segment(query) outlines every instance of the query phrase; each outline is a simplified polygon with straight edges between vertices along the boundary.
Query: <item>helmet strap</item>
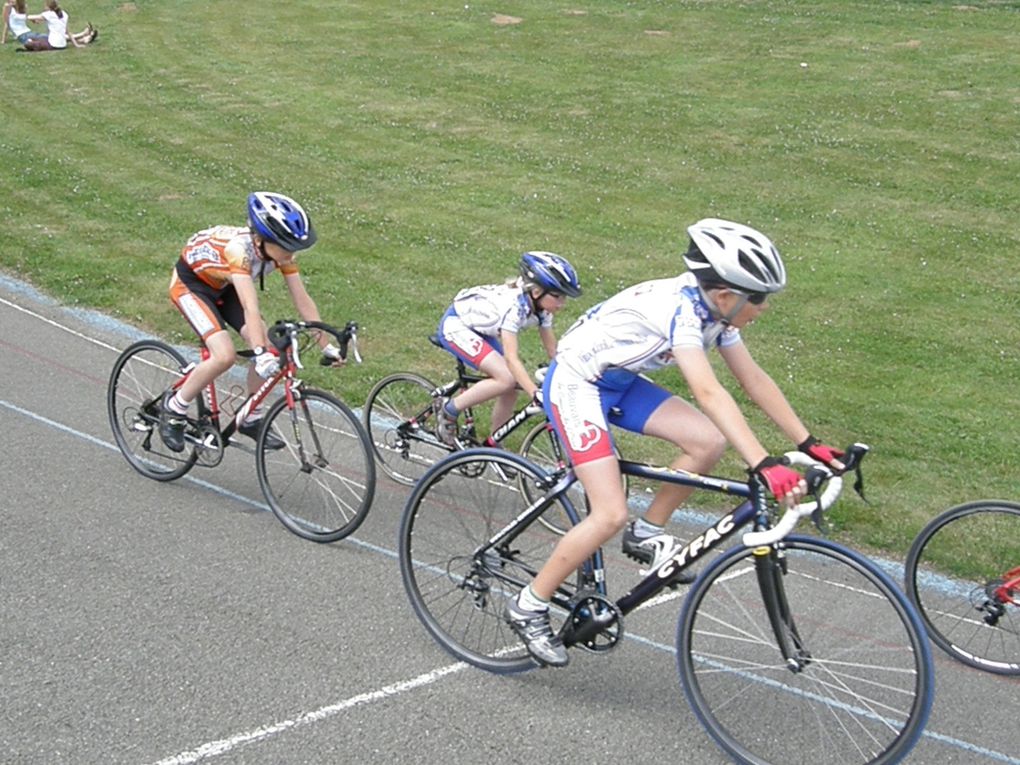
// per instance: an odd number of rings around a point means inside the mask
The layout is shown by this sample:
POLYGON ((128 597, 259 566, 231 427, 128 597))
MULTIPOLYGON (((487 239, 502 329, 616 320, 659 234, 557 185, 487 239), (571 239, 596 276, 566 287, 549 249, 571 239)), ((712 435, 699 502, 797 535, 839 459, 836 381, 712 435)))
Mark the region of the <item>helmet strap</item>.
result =
POLYGON ((748 300, 748 296, 731 290, 731 294, 739 295, 740 298, 732 309, 724 315, 716 303, 708 294, 700 283, 698 285, 699 292, 709 311, 713 318, 727 325, 731 323, 732 319, 741 311, 748 300))
POLYGON ((261 263, 259 271, 259 290, 264 293, 264 275, 266 267, 266 261, 270 259, 265 249, 265 242, 261 236, 256 235, 258 238, 257 248, 261 257, 261 263))

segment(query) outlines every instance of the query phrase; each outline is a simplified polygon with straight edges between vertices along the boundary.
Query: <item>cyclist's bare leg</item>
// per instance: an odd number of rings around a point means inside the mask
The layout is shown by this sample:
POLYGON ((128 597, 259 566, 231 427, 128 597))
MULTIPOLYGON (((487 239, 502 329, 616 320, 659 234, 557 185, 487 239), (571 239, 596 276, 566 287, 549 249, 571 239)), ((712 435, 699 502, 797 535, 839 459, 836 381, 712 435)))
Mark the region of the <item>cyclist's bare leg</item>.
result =
MULTIPOLYGON (((644 434, 671 442, 682 450, 682 454, 671 463, 671 468, 699 473, 710 472, 720 460, 726 448, 726 441, 723 435, 707 416, 686 401, 674 396, 664 401, 651 415, 645 425, 644 434)), ((695 489, 691 487, 662 484, 644 515, 645 520, 659 526, 665 526, 674 510, 682 504, 695 489)))
MULTIPOLYGON (((264 381, 256 374, 254 363, 250 363, 248 366, 246 381, 249 395, 254 394, 259 388, 264 381)), ((240 329, 241 336, 245 343, 250 347, 253 345, 247 324, 240 329)), ((266 333, 266 327, 263 321, 262 328, 262 333, 264 337, 266 333)))
POLYGON ((186 402, 191 402, 201 394, 202 390, 233 365, 236 356, 233 344, 227 331, 221 330, 207 336, 205 344, 210 354, 209 358, 198 364, 178 391, 179 398, 186 402))
POLYGON ((617 459, 613 455, 574 466, 575 473, 583 486, 590 502, 590 512, 580 523, 569 530, 557 544, 551 556, 536 576, 531 585, 533 592, 542 599, 549 599, 555 591, 593 552, 623 529, 628 519, 628 510, 617 459))
POLYGON ((492 427, 495 428, 507 421, 512 413, 517 394, 515 381, 503 356, 492 351, 483 359, 479 367, 480 371, 487 375, 487 378, 473 385, 452 400, 459 412, 498 397, 492 416, 492 427))

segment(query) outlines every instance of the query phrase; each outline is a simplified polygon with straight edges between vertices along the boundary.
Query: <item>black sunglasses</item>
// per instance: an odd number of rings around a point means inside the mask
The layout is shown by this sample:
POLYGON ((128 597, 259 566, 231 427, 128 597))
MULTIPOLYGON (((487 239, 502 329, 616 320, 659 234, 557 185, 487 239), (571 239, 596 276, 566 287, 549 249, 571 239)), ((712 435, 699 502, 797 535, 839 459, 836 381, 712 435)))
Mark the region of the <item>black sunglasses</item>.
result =
POLYGON ((764 304, 769 297, 769 293, 751 293, 747 295, 748 302, 754 305, 760 305, 764 304))

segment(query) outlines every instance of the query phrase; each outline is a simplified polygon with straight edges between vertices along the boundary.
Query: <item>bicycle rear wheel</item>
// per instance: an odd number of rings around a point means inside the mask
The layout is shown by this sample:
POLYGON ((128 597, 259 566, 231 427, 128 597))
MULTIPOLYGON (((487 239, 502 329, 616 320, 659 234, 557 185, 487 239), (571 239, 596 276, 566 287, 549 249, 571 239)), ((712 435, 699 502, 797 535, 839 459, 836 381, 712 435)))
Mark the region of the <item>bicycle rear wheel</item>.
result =
POLYGON ((1020 675, 1020 520, 1020 504, 993 500, 982 500, 953 507, 939 515, 924 527, 911 546, 905 566, 906 593, 916 605, 933 642, 956 659, 972 667, 997 674, 1020 675))
POLYGON ((394 481, 411 486, 433 465, 452 451, 451 447, 444 445, 435 434, 432 391, 437 387, 423 377, 409 373, 398 373, 385 378, 375 385, 368 395, 364 409, 364 420, 378 464, 394 481))
POLYGON ((369 439, 357 417, 344 403, 328 393, 312 389, 296 390, 294 408, 288 408, 286 398, 280 398, 267 412, 256 446, 256 466, 260 486, 274 514, 292 532, 306 539, 323 543, 339 540, 354 532, 364 520, 371 505, 375 488, 375 470, 369 439), (281 450, 266 449, 267 433, 272 433, 286 445, 281 450))
MULTIPOLYGON (((404 508, 399 537, 399 560, 404 586, 415 612, 431 635, 452 655, 481 669, 501 674, 533 669, 536 664, 502 616, 506 602, 528 583, 550 555, 560 537, 537 522, 522 528, 517 536, 480 552, 493 535, 507 526, 529 504, 520 489, 521 481, 544 487, 548 481, 545 473, 513 453, 487 449, 476 449, 455 453, 432 468, 419 482, 404 508)), ((576 591, 575 583, 566 584, 558 595, 569 599, 576 591)), ((565 614, 553 606, 554 630, 565 614)))
POLYGON ((701 574, 688 595, 678 623, 678 667, 686 697, 711 737, 739 763, 896 763, 914 746, 927 720, 934 690, 930 651, 914 609, 886 574, 857 553, 825 540, 790 536, 779 548, 734 548, 715 561, 701 574), (765 606, 766 592, 776 597, 777 608, 770 614, 765 606), (792 653, 785 659, 778 648, 777 631, 792 653))
POLYGON ((155 340, 143 340, 130 345, 117 359, 110 376, 107 394, 107 404, 109 419, 116 443, 131 466, 141 474, 158 481, 171 481, 184 475, 193 467, 197 459, 197 451, 193 448, 179 454, 166 448, 159 434, 159 423, 163 396, 181 376, 182 370, 186 364, 184 357, 169 345, 155 340))

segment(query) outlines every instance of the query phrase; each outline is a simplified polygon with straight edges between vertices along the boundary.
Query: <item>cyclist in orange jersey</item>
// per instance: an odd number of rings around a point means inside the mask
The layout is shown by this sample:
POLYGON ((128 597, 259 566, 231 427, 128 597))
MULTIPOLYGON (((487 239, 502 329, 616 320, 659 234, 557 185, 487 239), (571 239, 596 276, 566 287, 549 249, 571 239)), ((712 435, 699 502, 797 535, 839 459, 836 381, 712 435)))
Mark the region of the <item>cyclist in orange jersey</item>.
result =
MULTIPOLYGON (((234 364, 236 355, 227 327, 232 327, 256 354, 248 374, 248 392, 256 392, 262 380, 272 377, 279 369, 278 358, 268 342, 266 325, 261 316, 255 281, 261 285, 265 276, 278 269, 282 273, 295 308, 303 321, 320 321, 319 310, 303 284, 295 258, 297 253, 311 247, 318 239, 306 213, 296 201, 280 193, 256 192, 249 195, 247 204, 249 223, 248 227, 216 226, 199 231, 188 240, 178 260, 170 284, 170 298, 208 349, 211 356, 198 364, 181 388, 165 398, 159 432, 167 447, 178 453, 185 447, 184 430, 189 406, 203 389, 234 364)), ((253 411, 238 430, 245 435, 256 439, 264 412, 260 408, 253 411)), ((340 350, 324 336, 319 340, 324 354, 340 364, 340 350)), ((266 446, 277 449, 284 445, 269 433, 266 446)))

